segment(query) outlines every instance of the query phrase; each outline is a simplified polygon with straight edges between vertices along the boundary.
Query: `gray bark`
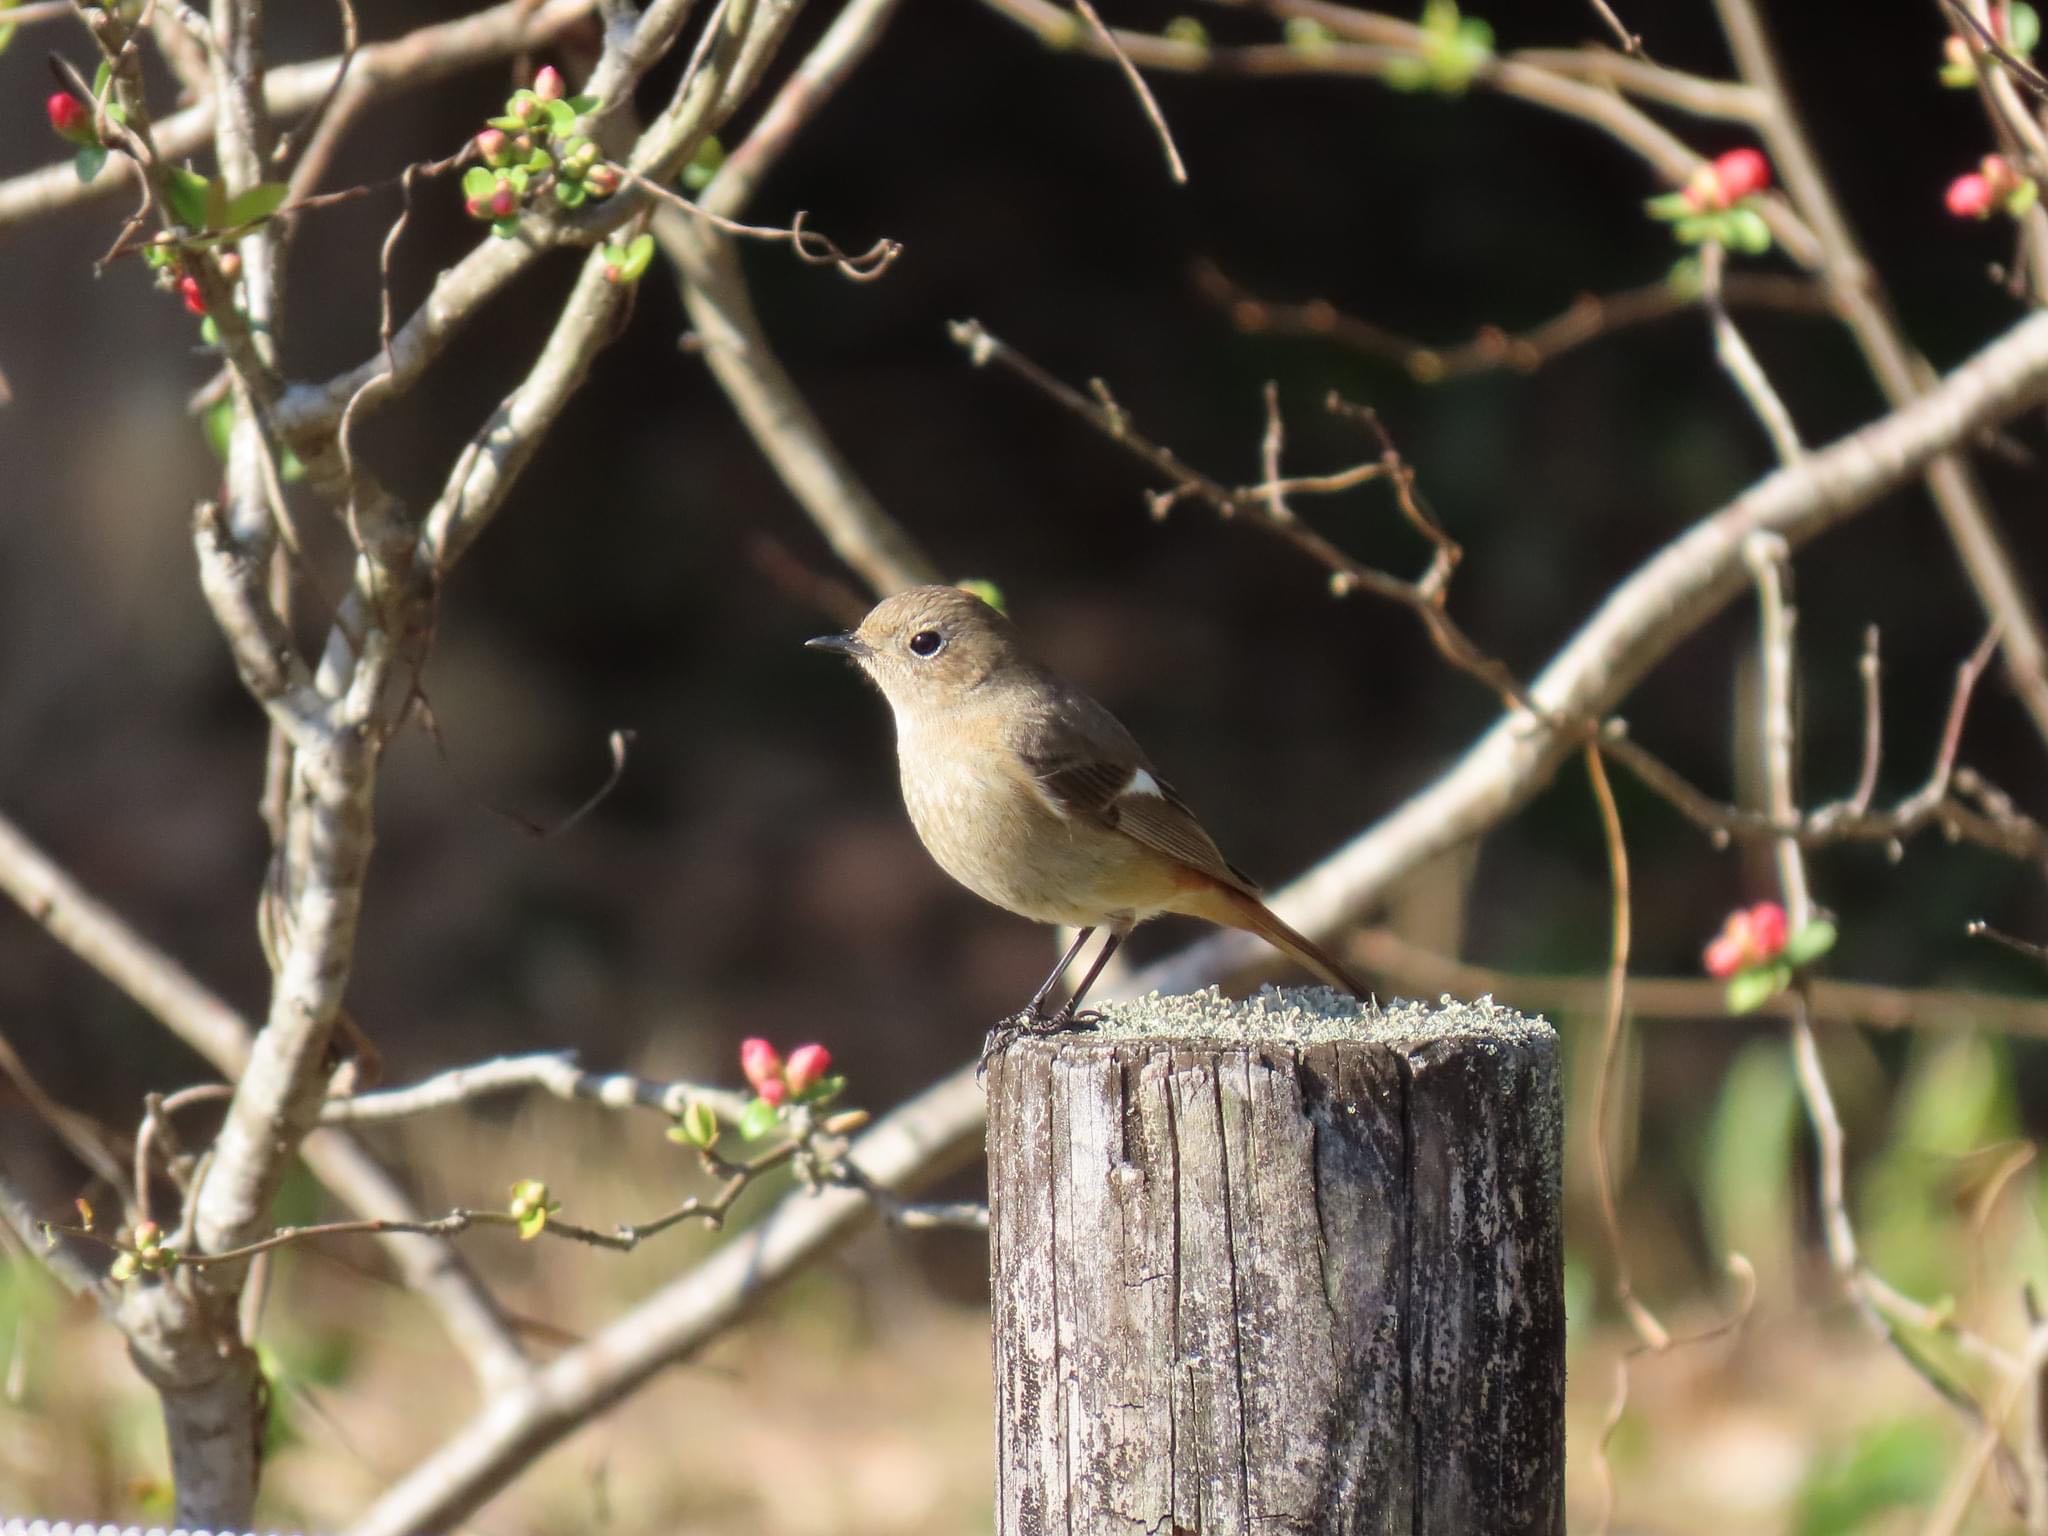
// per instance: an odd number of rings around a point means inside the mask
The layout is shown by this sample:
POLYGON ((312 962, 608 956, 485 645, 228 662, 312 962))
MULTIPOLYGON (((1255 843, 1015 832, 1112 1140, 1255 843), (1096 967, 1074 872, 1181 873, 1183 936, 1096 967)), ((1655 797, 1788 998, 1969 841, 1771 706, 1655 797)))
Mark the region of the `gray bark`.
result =
POLYGON ((1564 1325, 1560 1194, 1561 1118, 1555 1037, 1548 1026, 1489 1004, 1381 1010, 1314 989, 1228 1003, 1211 994, 1114 1006, 1097 1032, 1018 1040, 992 1062, 988 1079, 999 1536, 1229 1536, 1233 1533, 1562 1533, 1564 1325))

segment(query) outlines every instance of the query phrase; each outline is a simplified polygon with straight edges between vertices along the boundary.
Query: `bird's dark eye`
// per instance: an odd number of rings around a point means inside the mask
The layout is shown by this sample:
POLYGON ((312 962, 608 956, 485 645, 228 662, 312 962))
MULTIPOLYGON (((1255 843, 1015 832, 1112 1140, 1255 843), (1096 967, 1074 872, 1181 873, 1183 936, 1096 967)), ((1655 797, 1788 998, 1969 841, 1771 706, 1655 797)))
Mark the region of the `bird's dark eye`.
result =
POLYGON ((943 647, 945 643, 943 635, 935 630, 923 630, 913 634, 908 643, 910 650, 919 658, 929 658, 937 654, 943 647))

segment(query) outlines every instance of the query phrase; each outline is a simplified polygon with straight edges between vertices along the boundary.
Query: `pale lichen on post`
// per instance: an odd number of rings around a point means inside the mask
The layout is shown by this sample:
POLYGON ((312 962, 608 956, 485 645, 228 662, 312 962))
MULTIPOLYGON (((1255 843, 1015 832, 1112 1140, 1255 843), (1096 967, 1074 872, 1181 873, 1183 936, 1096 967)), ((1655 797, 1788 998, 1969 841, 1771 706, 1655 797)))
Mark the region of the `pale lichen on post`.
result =
POLYGON ((1555 1034, 1547 1024, 1486 1002, 1382 1007, 1304 988, 1231 1002, 1213 991, 1106 1006, 1095 1032, 1016 1041, 993 1062, 989 1080, 999 1536, 1041 1531, 1529 1532, 1562 1531, 1564 1328, 1560 1175, 1562 1128, 1555 1034))

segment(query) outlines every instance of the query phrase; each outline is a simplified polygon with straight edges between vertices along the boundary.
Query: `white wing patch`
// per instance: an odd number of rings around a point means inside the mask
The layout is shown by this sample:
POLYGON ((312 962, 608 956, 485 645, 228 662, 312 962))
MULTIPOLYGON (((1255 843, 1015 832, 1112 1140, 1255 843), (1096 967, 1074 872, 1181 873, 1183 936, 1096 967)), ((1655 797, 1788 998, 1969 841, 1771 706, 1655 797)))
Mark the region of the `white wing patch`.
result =
POLYGON ((1120 793, 1124 795, 1141 794, 1164 798, 1164 791, 1158 782, 1150 772, 1141 767, 1135 770, 1130 780, 1120 793))

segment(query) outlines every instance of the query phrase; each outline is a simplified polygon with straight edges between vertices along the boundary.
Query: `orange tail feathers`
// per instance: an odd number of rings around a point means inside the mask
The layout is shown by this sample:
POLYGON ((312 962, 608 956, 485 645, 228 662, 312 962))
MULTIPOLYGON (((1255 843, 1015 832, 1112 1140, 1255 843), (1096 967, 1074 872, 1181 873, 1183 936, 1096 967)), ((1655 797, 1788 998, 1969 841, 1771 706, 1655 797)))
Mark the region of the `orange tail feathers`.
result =
POLYGON ((1179 910, 1220 925, 1254 933, 1326 984, 1362 999, 1370 996, 1367 988, 1331 955, 1284 922, 1255 897, 1217 882, 1188 901, 1179 910))

